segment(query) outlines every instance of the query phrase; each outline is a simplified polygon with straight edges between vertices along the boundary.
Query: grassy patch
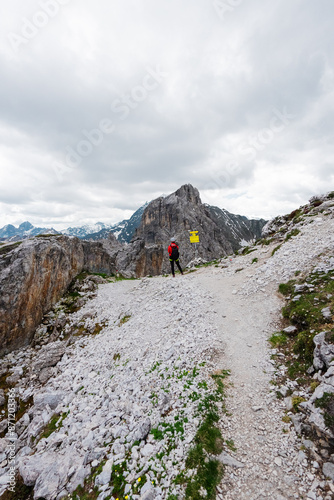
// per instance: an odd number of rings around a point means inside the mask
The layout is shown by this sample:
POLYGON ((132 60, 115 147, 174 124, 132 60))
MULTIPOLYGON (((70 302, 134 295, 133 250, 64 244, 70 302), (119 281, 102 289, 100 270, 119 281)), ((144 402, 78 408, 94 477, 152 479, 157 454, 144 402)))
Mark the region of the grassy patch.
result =
POLYGON ((302 329, 309 329, 319 324, 324 323, 322 314, 321 309, 325 307, 325 302, 319 300, 317 304, 314 299, 317 297, 317 294, 311 293, 302 295, 296 300, 290 301, 289 304, 284 307, 282 313, 284 318, 289 319, 292 324, 302 329))
POLYGON ((204 419, 197 432, 195 439, 195 445, 189 452, 186 463, 187 467, 196 471, 187 484, 186 491, 186 499, 216 499, 216 488, 220 481, 223 475, 224 469, 221 463, 212 457, 212 455, 217 455, 222 451, 224 442, 220 430, 215 424, 219 421, 219 417, 217 403, 224 401, 224 380, 229 373, 228 371, 222 371, 211 376, 216 383, 216 389, 214 393, 210 393, 200 402, 198 407, 200 413, 204 414, 204 419))
POLYGON ((287 241, 293 237, 298 235, 300 232, 301 231, 297 229, 293 229, 291 232, 286 235, 285 241, 287 241))
POLYGON ((99 494, 98 487, 88 481, 87 481, 84 486, 79 485, 75 491, 70 498, 73 500, 95 500, 98 498, 99 494))
POLYGON ((292 294, 294 290, 294 286, 296 282, 295 280, 291 280, 287 283, 283 283, 279 285, 279 292, 285 296, 291 295, 292 294))
POLYGON ((218 460, 208 459, 204 451, 202 446, 198 444, 196 447, 191 450, 187 459, 186 465, 188 468, 196 470, 196 475, 191 478, 187 485, 185 498, 190 500, 215 499, 216 497, 216 489, 223 475, 223 467, 218 460))
POLYGON ((40 437, 40 439, 44 438, 48 438, 52 433, 58 430, 63 427, 63 423, 64 419, 68 416, 69 412, 68 412, 61 414, 62 415, 57 414, 52 417, 50 421, 47 425, 42 434, 40 437))
POLYGON ((334 326, 331 319, 326 319, 321 311, 329 306, 330 311, 334 311, 334 271, 324 272, 319 271, 310 273, 307 277, 301 277, 279 285, 279 290, 286 298, 286 305, 282 308, 282 313, 285 320, 296 327, 296 332, 289 336, 283 332, 276 332, 269 339, 273 347, 279 349, 285 356, 285 362, 287 369, 286 375, 281 377, 281 383, 287 375, 290 379, 296 380, 301 386, 309 386, 312 393, 315 388, 314 379, 306 372, 313 362, 314 348, 314 337, 320 332, 326 332, 325 338, 328 343, 334 343, 334 326))
POLYGON ((251 248, 248 246, 246 246, 242 251, 242 255, 247 255, 257 250, 255 249, 257 248, 251 248))
POLYGON ((305 402, 305 399, 302 397, 298 396, 294 396, 293 398, 292 396, 292 405, 293 409, 295 412, 299 412, 299 405, 303 402, 305 402))
POLYGON ((123 325, 130 320, 131 316, 132 315, 125 315, 125 316, 121 318, 118 327, 119 325, 119 327, 123 325))
POLYGON ((251 263, 253 264, 258 262, 258 258, 256 257, 254 258, 253 258, 251 263))
POLYGON ((281 244, 279 245, 273 249, 272 253, 271 254, 272 257, 276 252, 277 251, 281 248, 282 245, 281 244))
POLYGON ((282 332, 276 332, 278 333, 274 333, 269 339, 270 342, 273 347, 280 347, 286 345, 288 341, 288 336, 286 333, 282 332))
POLYGON ((259 238, 259 239, 255 241, 255 246, 258 245, 266 246, 270 244, 273 240, 273 238, 259 238))
POLYGON ((21 240, 20 242, 17 242, 10 245, 7 245, 0 249, 0 256, 4 255, 10 252, 22 244, 21 240))
POLYGON ((324 410, 324 420, 327 427, 333 432, 334 430, 334 394, 332 393, 324 393, 323 397, 316 400, 315 402, 315 406, 324 410))

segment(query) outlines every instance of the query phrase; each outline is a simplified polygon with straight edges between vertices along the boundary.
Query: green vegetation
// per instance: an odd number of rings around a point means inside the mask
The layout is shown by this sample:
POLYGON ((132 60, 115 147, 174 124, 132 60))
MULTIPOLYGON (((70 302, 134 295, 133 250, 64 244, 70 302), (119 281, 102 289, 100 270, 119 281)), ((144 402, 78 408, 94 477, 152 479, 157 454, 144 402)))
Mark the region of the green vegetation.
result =
POLYGON ((256 257, 254 258, 253 258, 251 263, 253 264, 258 262, 258 258, 256 257))
POLYGON ((263 246, 266 246, 270 245, 273 240, 273 238, 267 238, 269 239, 264 238, 258 241, 260 242, 257 242, 263 246))
POLYGON ((207 458, 207 454, 217 455, 222 451, 224 442, 219 428, 215 425, 219 420, 218 408, 217 404, 222 403, 224 408, 225 389, 223 381, 229 373, 228 371, 221 371, 220 373, 211 375, 216 384, 216 390, 212 393, 207 394, 201 401, 198 406, 199 413, 204 414, 203 422, 199 427, 194 441, 195 445, 189 452, 186 463, 186 467, 190 469, 195 469, 196 473, 191 478, 187 484, 186 491, 186 499, 214 499, 217 486, 221 480, 224 470, 223 466, 216 460, 212 458, 207 458))
POLYGON ((233 440, 225 440, 225 443, 226 445, 231 451, 236 452, 237 450, 237 448, 236 448, 233 440))
POLYGON ((283 283, 279 285, 279 292, 284 295, 287 296, 292 294, 294 290, 294 286, 296 282, 295 280, 291 280, 287 283, 283 283))
POLYGON ((218 264, 218 260, 217 259, 213 259, 215 260, 210 261, 195 265, 195 268, 208 267, 213 265, 217 265, 218 264))
POLYGON ((120 327, 130 320, 131 316, 132 315, 126 315, 120 319, 119 324, 118 326, 120 327))
POLYGON ((286 235, 285 241, 287 241, 293 237, 298 235, 300 232, 301 231, 297 229, 293 229, 291 232, 286 235))
POLYGON ((281 244, 279 245, 273 249, 272 254, 271 252, 271 256, 273 256, 277 250, 278 251, 281 247, 282 245, 281 244))
POLYGON ((276 332, 278 333, 274 333, 269 339, 269 340, 273 347, 280 347, 286 345, 288 341, 288 337, 286 333, 282 332, 276 332))
POLYGON ((322 397, 322 398, 317 399, 315 402, 315 406, 324 410, 324 420, 327 427, 333 432, 334 430, 334 394, 332 393, 327 393, 325 392, 322 397))
POLYGON ((58 237, 58 238, 63 236, 63 234, 38 234, 40 235, 36 235, 35 238, 43 238, 58 237))
POLYGON ((57 414, 52 417, 50 421, 47 425, 42 434, 40 437, 40 439, 44 438, 48 438, 52 433, 58 430, 63 427, 63 423, 64 419, 68 416, 69 412, 68 412, 61 414, 62 415, 57 414))
POLYGON ((247 255, 257 250, 255 249, 257 248, 251 248, 248 246, 246 246, 242 251, 242 255, 247 255))
POLYGON ((286 298, 286 304, 282 310, 283 319, 296 327, 296 331, 290 334, 281 331, 273 334, 269 340, 273 347, 280 349, 285 355, 285 361, 287 368, 287 376, 298 381, 300 385, 308 385, 313 393, 316 386, 315 382, 307 372, 308 368, 313 364, 314 338, 319 332, 326 331, 326 342, 334 342, 334 326, 331 319, 326 319, 321 311, 326 307, 334 312, 334 271, 324 272, 312 272, 307 276, 292 280, 279 286, 279 290, 286 298))
POLYGON ((10 245, 7 245, 1 248, 0 249, 0 256, 2 256, 10 252, 15 249, 23 243, 20 241, 18 242, 16 242, 10 245))
POLYGON ((206 455, 202 446, 199 444, 190 451, 186 464, 189 469, 196 469, 196 474, 188 483, 186 489, 186 499, 199 500, 206 498, 210 500, 216 498, 216 488, 220 481, 223 474, 223 467, 218 460, 207 459, 206 455))
POLYGON ((303 402, 305 402, 305 399, 302 397, 298 396, 294 396, 293 398, 292 396, 292 403, 293 409, 295 412, 299 412, 299 405, 303 402))
MULTIPOLYGON (((154 472, 152 483, 158 486, 166 475, 166 460, 172 459, 174 467, 179 464, 173 452, 178 446, 180 441, 184 441, 189 423, 185 409, 191 400, 196 409, 195 416, 199 424, 185 462, 182 459, 182 465, 178 473, 172 480, 169 490, 164 493, 169 500, 177 500, 178 496, 173 491, 176 485, 183 485, 186 499, 190 500, 215 499, 217 486, 222 478, 224 468, 214 456, 220 453, 225 446, 231 450, 236 451, 232 440, 223 440, 218 424, 220 417, 221 411, 225 411, 225 378, 229 375, 228 371, 221 370, 208 377, 203 378, 203 369, 205 362, 187 368, 167 365, 162 361, 157 360, 146 374, 150 379, 150 384, 158 377, 162 379, 163 383, 162 391, 169 393, 173 378, 182 382, 178 385, 180 392, 176 395, 181 403, 178 409, 170 407, 162 414, 160 422, 151 429, 150 434, 153 439, 162 442, 159 453, 153 458, 148 461, 148 469, 145 474, 139 469, 130 471, 134 473, 130 481, 131 489, 125 496, 125 487, 129 480, 129 462, 132 456, 132 448, 137 448, 143 443, 138 441, 132 443, 126 454, 123 463, 113 464, 110 483, 113 488, 113 493, 107 499, 131 500, 135 495, 140 495, 142 485, 146 483, 148 471, 154 472), (159 464, 161 470, 151 467, 151 461, 159 464)), ((99 494, 98 490, 95 486, 95 477, 102 472, 105 460, 92 470, 90 476, 86 479, 84 485, 77 488, 75 492, 69 497, 73 500, 96 500, 99 494)), ((152 391, 148 406, 148 415, 150 415, 160 395, 152 391)), ((52 419, 48 431, 52 432, 56 427, 56 419, 52 419)), ((120 353, 115 353, 113 357, 115 362, 120 360, 120 353)), ((113 443, 104 443, 108 446, 113 443)))

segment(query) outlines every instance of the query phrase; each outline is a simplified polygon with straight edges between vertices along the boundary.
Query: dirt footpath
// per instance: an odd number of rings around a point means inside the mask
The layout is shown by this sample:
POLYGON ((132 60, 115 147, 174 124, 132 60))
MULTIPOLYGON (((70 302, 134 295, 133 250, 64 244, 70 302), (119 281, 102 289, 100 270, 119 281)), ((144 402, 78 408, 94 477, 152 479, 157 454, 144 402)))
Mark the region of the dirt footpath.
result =
MULTIPOLYGON (((248 296, 239 294, 247 281, 250 267, 228 274, 219 268, 211 268, 196 272, 197 284, 211 293, 214 301, 214 309, 213 320, 219 331, 224 354, 221 363, 222 367, 231 370, 230 385, 228 390, 227 407, 230 416, 226 416, 222 423, 223 437, 233 441, 237 451, 232 455, 242 463, 243 467, 227 466, 224 478, 220 487, 221 498, 234 500, 271 498, 277 500, 297 498, 307 498, 312 484, 312 476, 297 459, 301 444, 293 429, 287 427, 282 420, 284 413, 284 404, 277 400, 273 386, 270 382, 274 369, 267 340, 278 325, 282 303, 276 292, 277 288, 273 283, 248 296)), ((234 265, 231 261, 230 268, 234 265)))

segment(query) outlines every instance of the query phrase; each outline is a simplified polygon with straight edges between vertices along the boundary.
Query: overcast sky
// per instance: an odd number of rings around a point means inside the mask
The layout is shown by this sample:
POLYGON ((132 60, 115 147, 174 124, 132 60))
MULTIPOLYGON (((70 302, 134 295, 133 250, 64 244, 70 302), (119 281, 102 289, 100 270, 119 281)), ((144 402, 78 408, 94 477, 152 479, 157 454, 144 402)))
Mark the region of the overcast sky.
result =
POLYGON ((116 222, 128 217, 145 202, 174 191, 183 184, 190 183, 199 189, 203 201, 242 215, 267 218, 286 213, 307 202, 312 195, 334 190, 334 148, 333 133, 334 91, 334 0, 113 0, 10 0, 2 9, 0 23, 1 36, 0 53, 0 227, 8 223, 17 224, 27 220, 38 226, 61 228, 95 221, 116 222))

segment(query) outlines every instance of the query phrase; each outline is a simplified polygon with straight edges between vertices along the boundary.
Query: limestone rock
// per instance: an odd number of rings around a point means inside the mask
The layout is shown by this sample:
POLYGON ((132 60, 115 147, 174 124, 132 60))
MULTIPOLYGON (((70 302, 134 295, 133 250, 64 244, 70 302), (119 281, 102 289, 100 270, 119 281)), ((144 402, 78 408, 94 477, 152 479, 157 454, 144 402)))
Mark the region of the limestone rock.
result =
POLYGON ((18 469, 23 481, 26 486, 33 486, 41 473, 51 465, 55 462, 57 455, 45 453, 41 455, 36 454, 31 456, 26 456, 19 459, 18 464, 18 469))
POLYGON ((223 451, 218 457, 216 457, 222 464, 237 468, 243 468, 244 466, 244 464, 232 457, 230 455, 223 451))
POLYGON ((112 460, 108 460, 105 465, 104 465, 101 473, 96 477, 95 481, 95 485, 104 485, 109 484, 110 481, 112 468, 113 462, 112 460))
POLYGON ((50 343, 46 346, 42 348, 36 360, 33 365, 33 371, 38 372, 46 368, 52 367, 56 365, 60 360, 64 354, 66 349, 65 343, 58 341, 53 343, 50 343))
POLYGON ((330 462, 326 462, 328 463, 324 463, 323 468, 323 472, 325 476, 330 478, 330 479, 334 481, 334 464, 330 462))
POLYGON ((334 345, 327 342, 326 339, 326 332, 321 332, 315 336, 313 340, 315 344, 313 365, 317 371, 324 368, 328 368, 331 362, 334 357, 334 345))
POLYGON ((102 272, 110 274, 115 272, 115 259, 103 246, 101 242, 87 242, 71 237, 56 235, 45 237, 38 237, 27 240, 18 245, 8 247, 8 251, 0 254, 0 356, 8 352, 28 344, 32 339, 35 329, 40 323, 43 317, 62 296, 75 276, 85 269, 91 272, 102 272))
POLYGON ((5 403, 5 399, 4 390, 2 389, 0 389, 0 407, 4 405, 5 403))
POLYGON ((34 396, 34 403, 36 408, 43 408, 47 406, 48 406, 52 409, 56 409, 57 406, 64 400, 66 393, 60 392, 56 392, 52 393, 40 393, 34 396))
POLYGON ((151 488, 147 490, 141 495, 140 500, 154 500, 156 497, 155 490, 152 488, 151 488))

